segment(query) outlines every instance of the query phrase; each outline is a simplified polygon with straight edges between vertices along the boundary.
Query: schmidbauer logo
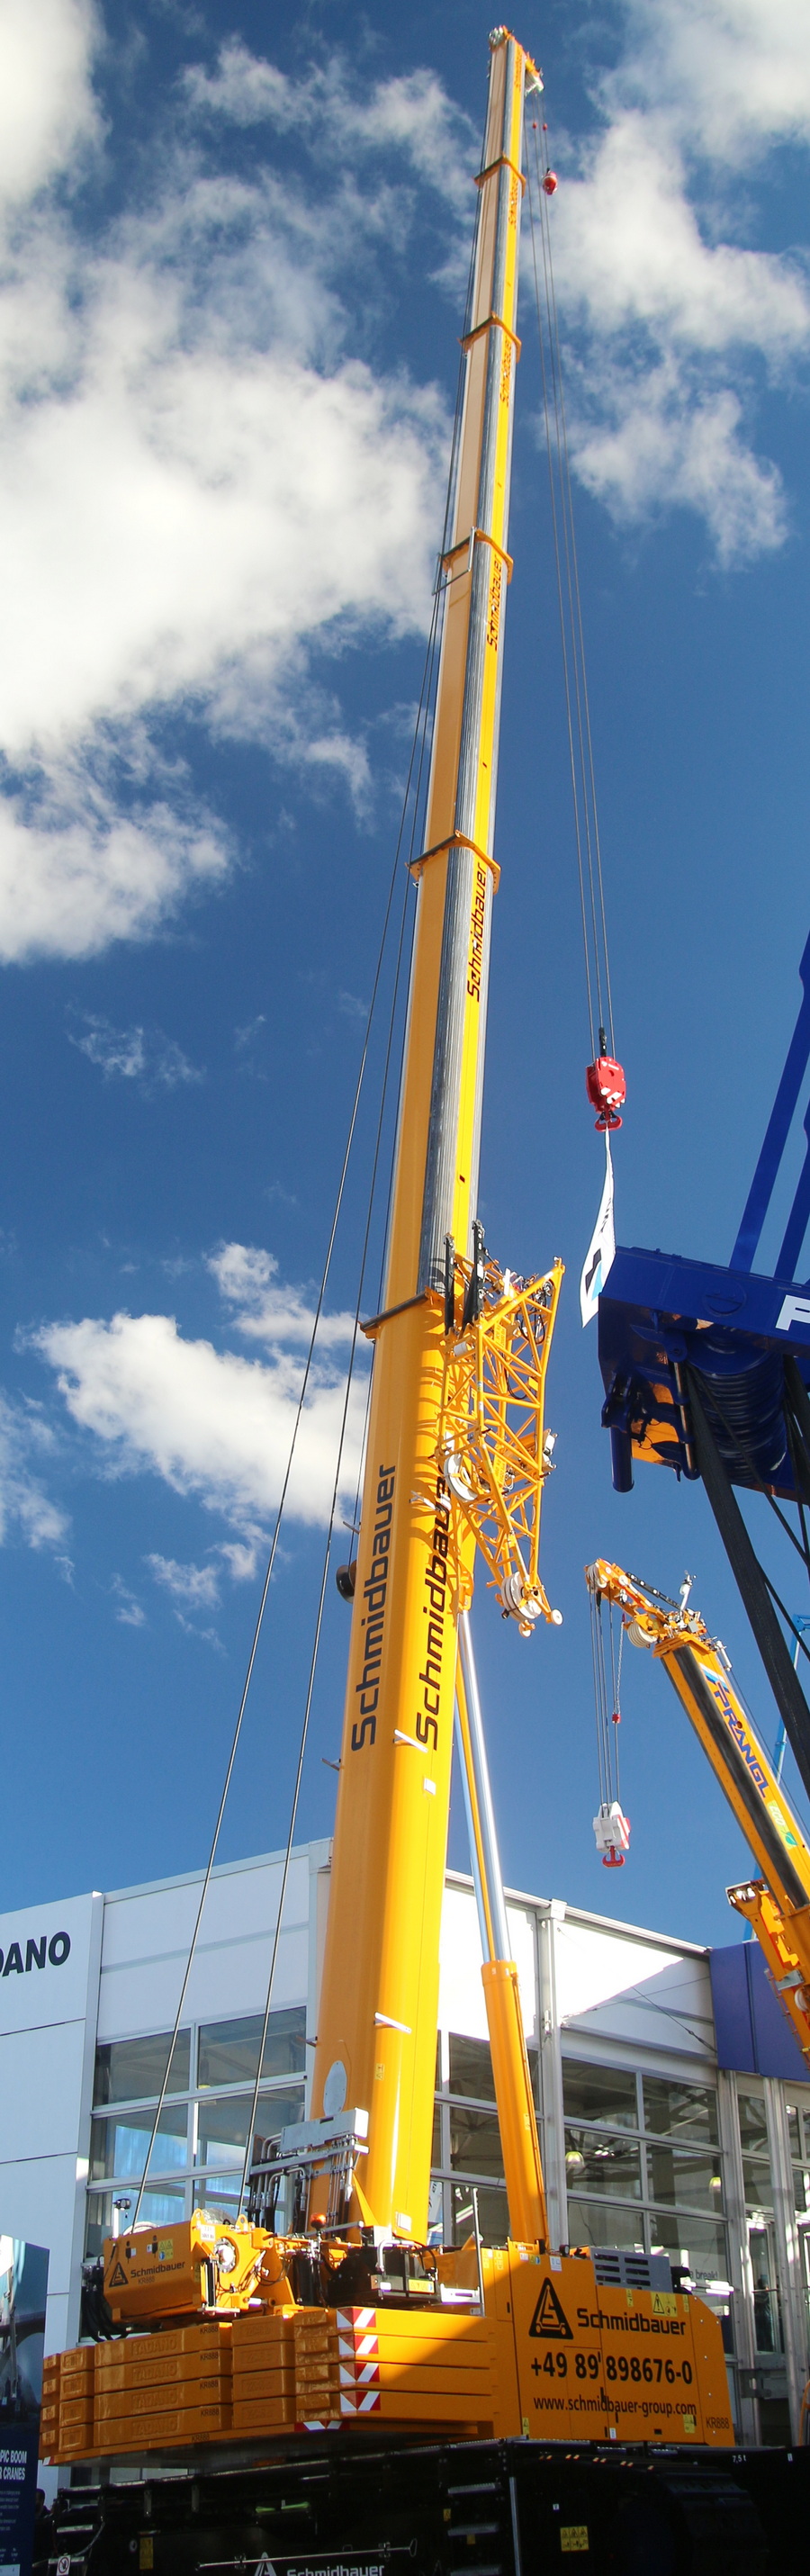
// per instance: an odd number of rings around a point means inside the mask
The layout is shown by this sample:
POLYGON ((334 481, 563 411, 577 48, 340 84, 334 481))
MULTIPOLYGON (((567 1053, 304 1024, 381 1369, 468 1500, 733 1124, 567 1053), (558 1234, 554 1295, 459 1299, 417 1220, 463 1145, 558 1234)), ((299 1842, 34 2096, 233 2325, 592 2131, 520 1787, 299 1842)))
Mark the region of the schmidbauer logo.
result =
POLYGON ((573 2334, 551 2280, 548 2276, 544 2281, 529 2330, 529 2337, 546 2339, 573 2340, 573 2334))
MULTIPOLYGON (((254 2576, 387 2576, 384 2563, 369 2559, 353 2557, 346 2561, 328 2556, 311 2562, 295 2559, 283 2558, 273 2563, 265 2553, 255 2565, 254 2576)), ((238 2563, 244 2567, 248 2563, 243 2560, 238 2563)))

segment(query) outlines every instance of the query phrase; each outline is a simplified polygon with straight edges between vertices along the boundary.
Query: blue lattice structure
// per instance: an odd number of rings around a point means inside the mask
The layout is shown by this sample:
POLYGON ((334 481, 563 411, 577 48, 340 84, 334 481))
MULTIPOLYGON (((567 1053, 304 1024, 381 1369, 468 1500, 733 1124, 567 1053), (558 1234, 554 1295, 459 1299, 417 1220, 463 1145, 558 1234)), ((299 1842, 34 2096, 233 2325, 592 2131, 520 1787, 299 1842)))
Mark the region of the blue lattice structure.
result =
POLYGON ((763 1493, 785 1523, 785 1506, 796 1505, 797 1528, 789 1529, 810 1574, 810 1281, 797 1279, 810 1215, 810 1100, 804 1112, 805 1153, 773 1276, 752 1269, 810 1064, 810 938, 801 960, 802 1003, 729 1266, 721 1267, 654 1250, 618 1247, 599 1304, 599 1358, 605 1390, 602 1421, 610 1433, 614 1484, 620 1493, 631 1490, 636 1463, 664 1464, 681 1477, 704 1482, 805 1787, 810 1795, 810 1714, 783 1630, 791 1630, 802 1659, 809 1657, 804 1637, 760 1564, 733 1488, 763 1493))

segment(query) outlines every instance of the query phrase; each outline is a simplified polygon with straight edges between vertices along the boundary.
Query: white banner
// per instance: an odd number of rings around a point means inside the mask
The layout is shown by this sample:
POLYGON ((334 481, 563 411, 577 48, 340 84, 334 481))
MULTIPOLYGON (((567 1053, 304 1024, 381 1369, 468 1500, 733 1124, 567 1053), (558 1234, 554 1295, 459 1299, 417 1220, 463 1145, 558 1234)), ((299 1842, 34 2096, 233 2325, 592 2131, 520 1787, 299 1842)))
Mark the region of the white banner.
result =
POLYGON ((610 1130, 605 1130, 606 1172, 597 1221, 583 1268, 580 1284, 580 1306, 583 1327, 596 1314, 599 1295, 605 1284, 615 1256, 614 1201, 614 1179, 610 1146, 610 1130))

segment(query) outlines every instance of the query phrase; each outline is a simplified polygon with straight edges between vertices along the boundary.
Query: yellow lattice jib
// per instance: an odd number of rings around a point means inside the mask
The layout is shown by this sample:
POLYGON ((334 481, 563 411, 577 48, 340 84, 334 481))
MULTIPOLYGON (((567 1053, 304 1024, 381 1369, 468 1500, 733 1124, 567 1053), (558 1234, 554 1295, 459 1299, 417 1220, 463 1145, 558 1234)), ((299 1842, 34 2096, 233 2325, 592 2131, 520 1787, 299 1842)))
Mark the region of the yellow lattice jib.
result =
MULTIPOLYGON (((458 1542, 462 1528, 471 1529, 498 1591, 504 1613, 515 1617, 526 1635, 540 1616, 559 1624, 560 1616, 549 1604, 538 1570, 542 1488, 551 1468, 554 1437, 544 1424, 545 1379, 564 1266, 557 1260, 547 1274, 526 1281, 486 1261, 483 1268, 479 1314, 467 1326, 448 1333, 444 1374, 438 1463, 451 1497, 458 1542)), ((463 1313, 472 1265, 456 1260, 456 1305, 463 1313)))

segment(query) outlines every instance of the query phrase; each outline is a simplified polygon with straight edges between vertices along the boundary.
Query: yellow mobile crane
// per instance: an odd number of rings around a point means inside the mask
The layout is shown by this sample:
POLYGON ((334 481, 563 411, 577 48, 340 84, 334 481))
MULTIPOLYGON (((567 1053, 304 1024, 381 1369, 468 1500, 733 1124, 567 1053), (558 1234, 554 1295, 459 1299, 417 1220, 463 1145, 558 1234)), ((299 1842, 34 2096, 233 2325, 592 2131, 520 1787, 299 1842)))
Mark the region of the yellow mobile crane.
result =
POLYGON ((368 1327, 374 1360, 328 1920, 310 2116, 255 2155, 248 2214, 229 2225, 199 2209, 183 2227, 135 2227, 104 2248, 107 2337, 46 2364, 44 2447, 51 2459, 118 2464, 97 2525, 64 2497, 56 2525, 62 2560, 71 2566, 71 2512, 106 2534, 98 2567, 150 2566, 171 2576, 205 2565, 321 2568, 368 2543, 375 2568, 405 2544, 422 2569, 522 2575, 528 2489, 547 2518, 550 2551, 591 2549, 591 2565, 623 2566, 617 2529, 635 2478, 642 2521, 664 2492, 664 2462, 685 2451, 708 2533, 736 2535, 738 2576, 765 2564, 747 2496, 722 2465, 734 2438, 719 2326, 707 2306, 674 2281, 665 2257, 550 2246, 538 2135, 500 1872, 469 1621, 475 1563, 481 1555, 502 1611, 524 1635, 555 1617, 538 1573, 540 1507, 553 1446, 544 1421, 545 1379, 563 1264, 520 1280, 488 1258, 476 1217, 490 930, 497 875, 493 838, 507 544, 524 98, 541 76, 508 30, 491 36, 490 84, 452 517, 441 567, 443 629, 424 847, 416 863, 417 911, 383 1305, 368 1327), (507 2246, 436 2246, 427 2240, 439 1958, 454 1721, 458 1727, 479 1899, 485 1992, 509 2209, 507 2246), (304 2558, 290 2558, 287 2513, 299 2513, 304 2558), (611 2474, 591 2483, 604 2448, 611 2474))
POLYGON ((763 1875, 727 1889, 730 1904, 752 1924, 781 2004, 810 2068, 810 1852, 771 1761, 733 1687, 728 1659, 719 1640, 711 1638, 699 1613, 688 1608, 688 1583, 678 1605, 648 1591, 617 1565, 599 1559, 586 1569, 586 1582, 595 1600, 618 1605, 629 1644, 650 1648, 671 1681, 763 1875))

